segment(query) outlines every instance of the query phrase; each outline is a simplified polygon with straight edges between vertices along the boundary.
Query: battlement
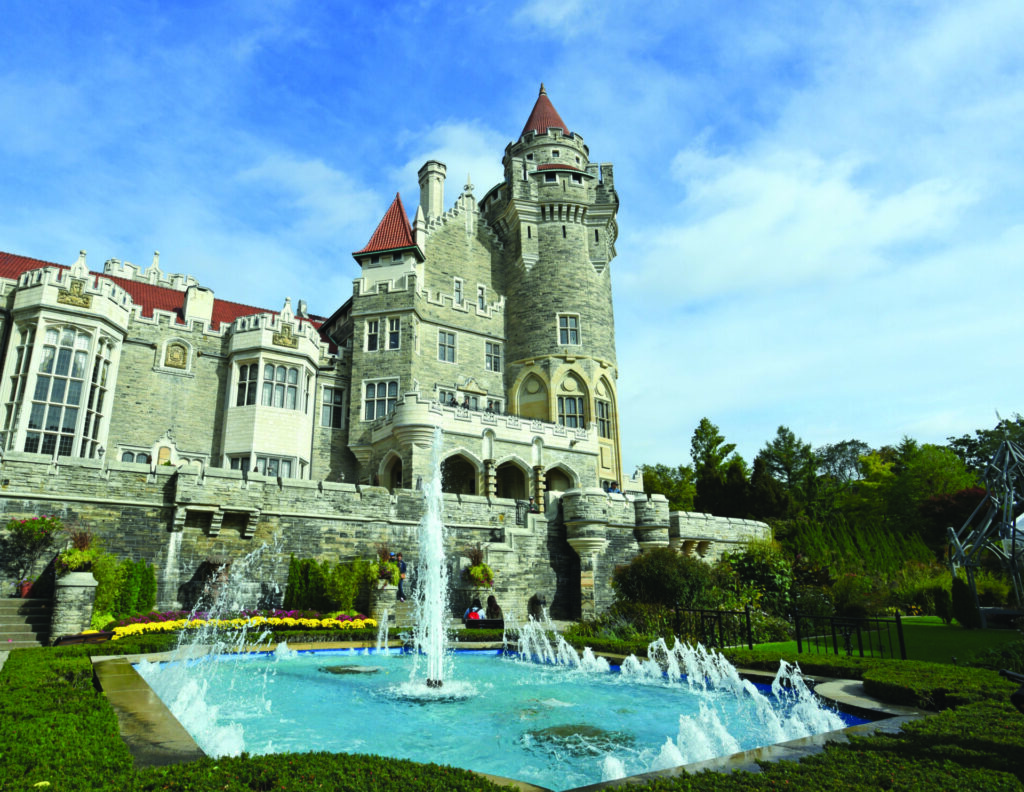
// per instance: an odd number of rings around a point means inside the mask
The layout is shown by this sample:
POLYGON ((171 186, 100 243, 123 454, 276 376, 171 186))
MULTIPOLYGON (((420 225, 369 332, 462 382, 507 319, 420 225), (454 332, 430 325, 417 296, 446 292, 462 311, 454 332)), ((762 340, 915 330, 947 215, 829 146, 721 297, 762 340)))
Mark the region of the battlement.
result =
POLYGON ((159 252, 155 252, 153 262, 149 267, 144 269, 140 266, 113 258, 107 260, 104 264, 104 274, 123 278, 179 291, 184 291, 191 286, 199 286, 198 280, 191 275, 172 273, 164 273, 159 267, 159 252))

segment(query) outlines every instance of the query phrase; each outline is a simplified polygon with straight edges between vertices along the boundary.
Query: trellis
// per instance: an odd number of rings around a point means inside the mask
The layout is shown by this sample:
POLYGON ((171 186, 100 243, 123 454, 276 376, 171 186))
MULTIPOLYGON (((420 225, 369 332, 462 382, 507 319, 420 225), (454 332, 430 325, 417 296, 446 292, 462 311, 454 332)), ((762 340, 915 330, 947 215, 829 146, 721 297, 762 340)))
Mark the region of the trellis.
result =
POLYGON ((987 493, 959 531, 950 526, 948 530, 952 549, 950 563, 953 576, 961 567, 965 570, 975 606, 979 611, 983 628, 985 624, 984 613, 980 611, 974 573, 981 565, 981 553, 987 549, 1003 563, 1012 581, 1018 605, 1024 605, 1024 587, 1022 583, 1021 568, 1024 557, 1024 535, 1017 527, 1017 516, 1024 508, 1024 450, 1013 441, 1004 440, 988 463, 983 476, 987 493))

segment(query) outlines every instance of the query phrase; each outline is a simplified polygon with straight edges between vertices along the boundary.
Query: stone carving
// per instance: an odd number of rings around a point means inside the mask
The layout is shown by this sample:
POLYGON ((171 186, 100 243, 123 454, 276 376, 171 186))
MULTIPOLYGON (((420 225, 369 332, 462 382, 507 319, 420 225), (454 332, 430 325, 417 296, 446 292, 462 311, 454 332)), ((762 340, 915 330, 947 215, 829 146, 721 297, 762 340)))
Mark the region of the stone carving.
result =
POLYGON ((175 343, 167 345, 165 353, 164 365, 169 368, 182 369, 187 369, 187 351, 184 345, 175 343))
POLYGON ((298 338, 293 333, 293 325, 289 323, 282 323, 281 331, 273 334, 271 342, 275 345, 294 349, 298 347, 298 338))
POLYGON ((85 308, 91 308, 92 296, 88 294, 84 293, 85 281, 80 279, 73 279, 68 289, 59 290, 57 298, 58 303, 85 308))

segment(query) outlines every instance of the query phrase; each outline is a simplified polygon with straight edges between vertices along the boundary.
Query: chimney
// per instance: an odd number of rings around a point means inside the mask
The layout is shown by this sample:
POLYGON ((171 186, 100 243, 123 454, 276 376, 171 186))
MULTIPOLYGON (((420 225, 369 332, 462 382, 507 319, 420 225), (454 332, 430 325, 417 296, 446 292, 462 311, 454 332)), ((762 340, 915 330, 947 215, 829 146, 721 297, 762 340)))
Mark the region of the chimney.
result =
POLYGON ((446 173, 446 166, 442 163, 431 159, 422 166, 418 173, 418 177, 420 188, 420 205, 423 209, 428 221, 441 216, 444 210, 444 184, 446 173))
POLYGON ((214 304, 214 292, 206 288, 192 285, 188 287, 185 292, 184 308, 183 310, 185 323, 189 324, 192 320, 198 320, 208 324, 212 324, 212 315, 214 304))

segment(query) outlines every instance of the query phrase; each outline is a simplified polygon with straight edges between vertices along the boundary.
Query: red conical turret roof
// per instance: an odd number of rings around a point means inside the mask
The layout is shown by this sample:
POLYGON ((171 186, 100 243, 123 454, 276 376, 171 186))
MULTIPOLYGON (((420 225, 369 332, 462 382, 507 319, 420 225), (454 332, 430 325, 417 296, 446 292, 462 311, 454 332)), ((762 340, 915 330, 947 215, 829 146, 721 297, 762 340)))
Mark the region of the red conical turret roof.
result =
POLYGON ((568 136, 571 133, 560 116, 553 106, 542 83, 540 87, 540 93, 531 113, 521 133, 521 137, 531 130, 539 134, 545 134, 548 128, 556 127, 561 129, 564 135, 568 136))
POLYGON ((383 252, 415 247, 411 226, 401 201, 400 194, 396 193, 396 197, 382 219, 366 246, 352 255, 357 256, 363 254, 383 252))

